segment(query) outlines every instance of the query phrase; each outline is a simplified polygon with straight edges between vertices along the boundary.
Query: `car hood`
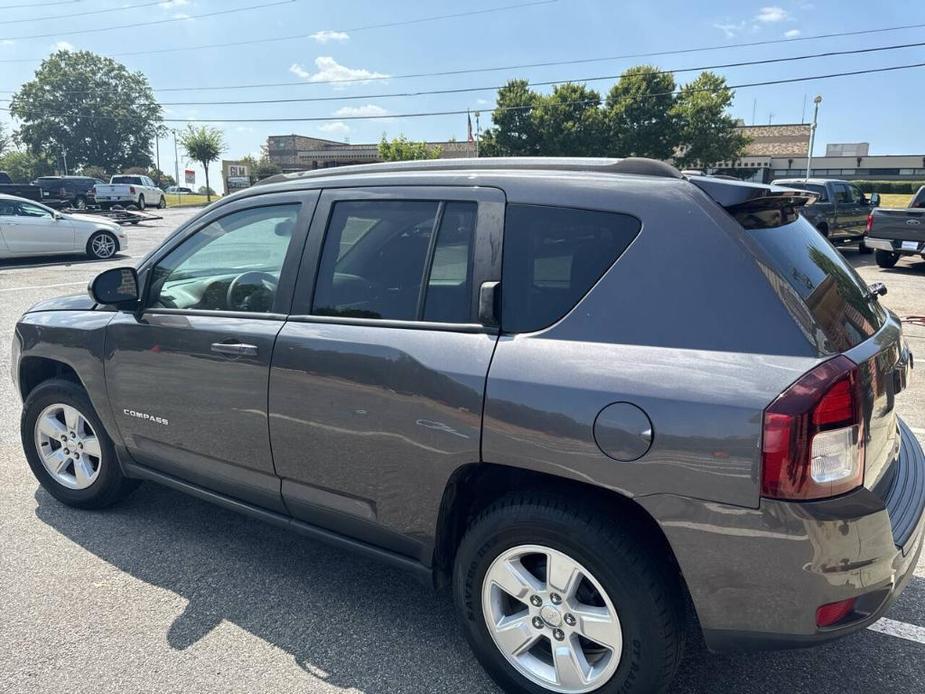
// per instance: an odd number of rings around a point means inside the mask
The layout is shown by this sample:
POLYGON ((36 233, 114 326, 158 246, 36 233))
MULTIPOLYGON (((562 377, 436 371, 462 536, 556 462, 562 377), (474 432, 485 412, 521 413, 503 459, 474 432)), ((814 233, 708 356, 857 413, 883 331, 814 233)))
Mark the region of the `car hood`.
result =
POLYGON ((43 300, 31 306, 25 313, 29 313, 51 311, 73 311, 92 310, 96 307, 96 303, 86 293, 70 295, 52 298, 43 300))

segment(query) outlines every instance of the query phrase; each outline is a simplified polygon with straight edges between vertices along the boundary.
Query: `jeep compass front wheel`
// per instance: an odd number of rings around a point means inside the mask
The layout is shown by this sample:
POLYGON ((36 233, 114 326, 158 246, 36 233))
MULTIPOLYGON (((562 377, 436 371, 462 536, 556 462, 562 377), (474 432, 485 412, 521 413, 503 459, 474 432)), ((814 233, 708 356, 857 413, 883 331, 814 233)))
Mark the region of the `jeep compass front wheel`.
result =
POLYGON ((131 491, 138 483, 124 477, 118 463, 113 446, 83 389, 72 381, 52 380, 38 385, 25 400, 21 423, 21 437, 27 460, 34 475, 45 489, 59 501, 72 506, 84 508, 101 508, 116 502, 131 491))
POLYGON ((480 661, 492 677, 508 691, 535 694, 550 692, 573 694, 588 692, 661 692, 671 681, 682 653, 683 633, 679 587, 667 564, 645 549, 630 528, 620 526, 612 517, 584 512, 553 497, 538 496, 500 501, 481 514, 470 527, 459 548, 454 574, 454 590, 468 640, 480 661))

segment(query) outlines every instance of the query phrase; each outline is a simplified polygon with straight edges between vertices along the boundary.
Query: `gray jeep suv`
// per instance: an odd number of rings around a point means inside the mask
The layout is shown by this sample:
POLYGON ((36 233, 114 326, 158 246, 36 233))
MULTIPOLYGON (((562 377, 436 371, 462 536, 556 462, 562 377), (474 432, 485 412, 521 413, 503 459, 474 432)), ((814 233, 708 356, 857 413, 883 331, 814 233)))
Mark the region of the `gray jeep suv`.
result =
POLYGON ((180 228, 136 267, 106 270, 90 286, 90 296, 45 301, 31 308, 17 324, 12 368, 23 399, 22 442, 31 470, 50 494, 69 505, 96 509, 114 503, 143 479, 161 483, 281 526, 391 562, 452 591, 470 644, 490 675, 510 692, 654 692, 666 688, 679 662, 687 622, 696 622, 711 649, 811 645, 850 633, 878 619, 905 585, 923 548, 925 456, 894 408, 913 363, 896 318, 825 239, 798 214, 805 193, 700 176, 687 179, 669 166, 648 160, 496 159, 373 165, 282 176, 217 202, 180 228))

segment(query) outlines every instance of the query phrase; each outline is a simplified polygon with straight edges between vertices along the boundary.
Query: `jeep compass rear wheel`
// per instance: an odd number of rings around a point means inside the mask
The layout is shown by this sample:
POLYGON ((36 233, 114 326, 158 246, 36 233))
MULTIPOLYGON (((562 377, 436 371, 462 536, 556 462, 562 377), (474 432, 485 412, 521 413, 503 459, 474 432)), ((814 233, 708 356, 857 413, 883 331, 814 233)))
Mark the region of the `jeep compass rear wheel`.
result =
POLYGON ((26 397, 21 422, 21 434, 23 447, 32 472, 44 488, 59 501, 69 505, 84 508, 101 508, 116 502, 132 490, 138 483, 124 477, 118 464, 113 446, 83 389, 70 381, 52 380, 40 384, 26 397))
POLYGON ((508 499, 491 506, 473 522, 459 548, 454 574, 454 590, 468 640, 487 672, 508 691, 529 693, 552 692, 575 694, 587 692, 659 692, 671 681, 682 653, 683 635, 679 585, 666 564, 639 543, 634 534, 606 516, 582 512, 553 497, 533 496, 508 499))

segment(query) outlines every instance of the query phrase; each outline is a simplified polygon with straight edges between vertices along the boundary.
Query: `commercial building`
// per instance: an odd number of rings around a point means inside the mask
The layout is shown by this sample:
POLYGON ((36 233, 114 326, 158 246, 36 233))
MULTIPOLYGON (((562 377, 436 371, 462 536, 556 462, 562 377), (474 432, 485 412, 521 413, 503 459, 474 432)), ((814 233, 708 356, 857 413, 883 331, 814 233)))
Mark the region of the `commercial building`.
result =
MULTIPOLYGON (((293 135, 272 135, 267 138, 267 153, 269 158, 281 168, 284 173, 347 165, 379 162, 378 144, 352 144, 292 134, 293 135)), ((447 142, 429 142, 428 145, 441 147, 441 158, 458 158, 475 156, 475 145, 467 142, 445 141, 447 142)))
MULTIPOLYGON (((750 142, 743 157, 733 162, 723 162, 709 172, 727 173, 755 181, 768 182, 777 178, 806 176, 807 156, 812 127, 807 124, 784 124, 764 126, 740 126, 740 131, 750 138, 750 142)), ((869 155, 870 143, 827 144, 825 156, 813 156, 811 176, 853 180, 925 180, 925 155, 869 155)))

